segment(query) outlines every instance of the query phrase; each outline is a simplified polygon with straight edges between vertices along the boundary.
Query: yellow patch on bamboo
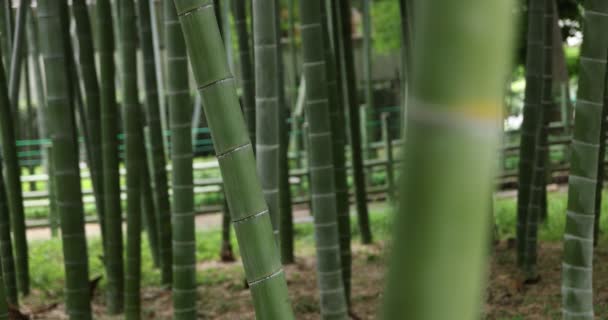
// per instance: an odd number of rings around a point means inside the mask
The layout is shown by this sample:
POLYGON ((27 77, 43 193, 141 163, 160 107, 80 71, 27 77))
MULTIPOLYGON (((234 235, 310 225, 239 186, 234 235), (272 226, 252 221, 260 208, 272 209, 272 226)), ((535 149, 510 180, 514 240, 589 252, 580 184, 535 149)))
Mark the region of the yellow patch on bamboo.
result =
POLYGON ((474 120, 489 121, 496 121, 502 117, 502 105, 493 101, 480 101, 463 104, 466 106, 459 109, 458 113, 462 114, 466 118, 474 120))

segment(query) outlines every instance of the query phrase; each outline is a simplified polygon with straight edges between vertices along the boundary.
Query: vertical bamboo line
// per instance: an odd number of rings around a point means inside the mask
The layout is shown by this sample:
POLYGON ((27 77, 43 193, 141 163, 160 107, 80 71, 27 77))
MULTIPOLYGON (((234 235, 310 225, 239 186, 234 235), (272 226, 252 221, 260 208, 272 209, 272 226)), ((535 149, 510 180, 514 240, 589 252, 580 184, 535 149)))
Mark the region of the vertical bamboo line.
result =
POLYGON ((217 24, 212 0, 175 0, 188 49, 191 64, 201 97, 212 136, 216 153, 224 182, 224 189, 230 208, 231 216, 237 237, 247 280, 249 284, 257 319, 294 319, 287 292, 286 282, 277 247, 272 232, 272 226, 255 167, 255 160, 247 129, 240 109, 234 81, 227 64, 223 44, 217 24))
MULTIPOLYGON (((184 34, 181 29, 175 5, 172 1, 164 1, 165 40, 167 53, 167 88, 171 137, 172 186, 173 192, 172 210, 173 264, 173 315, 175 319, 196 319, 196 276, 194 210, 192 161, 191 117, 192 113, 188 80, 188 64, 184 34)), ((218 24, 214 19, 215 29, 218 24)))
POLYGON ((334 128, 332 135, 334 139, 334 150, 337 150, 334 155, 336 175, 336 185, 338 212, 338 221, 340 237, 340 247, 343 278, 347 302, 350 303, 351 289, 351 276, 352 270, 350 210, 350 203, 347 180, 347 176, 345 146, 346 144, 345 110, 348 100, 345 95, 346 71, 342 32, 341 14, 338 2, 329 0, 331 4, 331 28, 333 40, 334 56, 337 57, 336 66, 336 75, 338 95, 338 103, 332 110, 334 128))
POLYGON ((358 217, 358 220, 362 243, 367 244, 372 243, 373 239, 369 219, 365 180, 365 173, 363 165, 361 142, 359 110, 359 102, 357 96, 357 91, 352 42, 351 17, 351 0, 336 0, 340 2, 340 11, 343 47, 345 71, 345 88, 347 100, 347 108, 349 116, 348 126, 350 134, 350 142, 351 160, 355 193, 355 199, 358 217))
POLYGON ((146 125, 148 129, 144 135, 146 139, 146 145, 150 151, 147 161, 151 164, 149 171, 154 210, 157 222, 157 235, 159 246, 158 251, 161 270, 161 284, 166 285, 171 285, 172 267, 171 219, 166 166, 166 159, 162 126, 162 119, 160 105, 161 98, 159 94, 157 79, 155 78, 159 71, 156 61, 154 42, 154 29, 151 8, 148 1, 138 1, 140 42, 143 57, 144 89, 145 93, 144 110, 146 125))
POLYGON ((107 280, 106 290, 107 312, 112 315, 122 312, 124 303, 123 299, 124 279, 122 222, 120 191, 118 147, 119 119, 119 111, 117 106, 116 97, 114 46, 114 35, 112 13, 110 0, 97 0, 96 5, 97 37, 99 49, 100 82, 101 130, 104 199, 106 231, 106 256, 104 260, 107 280))
POLYGON ((91 319, 90 292, 88 274, 88 262, 86 237, 84 229, 84 212, 82 197, 78 147, 76 139, 75 117, 74 112, 70 107, 68 72, 67 65, 69 59, 66 55, 63 31, 64 24, 61 3, 53 0, 39 1, 39 8, 40 30, 48 33, 49 37, 43 37, 41 43, 44 63, 47 93, 47 106, 49 113, 53 146, 54 173, 56 186, 57 208, 61 216, 60 221, 66 279, 65 287, 66 303, 66 310, 70 318, 91 319))
POLYGON ((303 70, 307 87, 306 96, 306 106, 309 123, 308 140, 310 147, 308 155, 311 184, 311 201, 314 218, 315 237, 317 256, 317 273, 319 289, 322 319, 337 319, 346 318, 348 312, 340 259, 340 252, 337 217, 337 203, 335 185, 334 155, 330 111, 330 103, 335 103, 328 91, 332 79, 328 77, 328 69, 334 66, 327 64, 324 38, 327 39, 326 31, 323 27, 321 0, 309 2, 302 1, 300 5, 303 54, 303 70))

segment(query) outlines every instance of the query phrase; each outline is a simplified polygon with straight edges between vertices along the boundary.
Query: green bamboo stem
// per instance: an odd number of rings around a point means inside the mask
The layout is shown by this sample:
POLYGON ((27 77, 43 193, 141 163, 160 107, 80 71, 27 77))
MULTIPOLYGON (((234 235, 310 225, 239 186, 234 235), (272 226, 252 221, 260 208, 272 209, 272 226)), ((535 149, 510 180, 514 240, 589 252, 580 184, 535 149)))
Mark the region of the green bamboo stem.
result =
POLYGON ((145 134, 148 148, 150 150, 148 162, 153 163, 149 169, 150 174, 151 189, 153 196, 153 202, 157 224, 158 253, 161 271, 161 284, 170 286, 172 273, 171 232, 171 222, 169 196, 168 194, 165 149, 163 143, 162 118, 160 114, 160 100, 156 78, 158 72, 155 60, 151 8, 148 1, 138 1, 140 42, 143 58, 144 87, 145 95, 144 111, 148 130, 145 134))
POLYGON ((389 200, 394 201, 395 182, 394 175, 393 156, 393 152, 392 143, 389 124, 390 114, 386 112, 381 113, 382 133, 383 131, 382 138, 384 146, 386 164, 387 162, 386 169, 387 191, 389 200))
MULTIPOLYGON (((162 23, 162 2, 158 2, 157 6, 155 0, 149 0, 152 39, 155 68, 155 74, 158 94, 159 98, 158 101, 160 117, 162 145, 163 145, 165 158, 169 155, 168 144, 169 146, 169 137, 163 133, 168 131, 169 126, 168 124, 166 104, 166 92, 164 84, 164 66, 163 51, 162 51, 164 43, 162 39, 162 30, 158 30, 162 23)), ((165 278, 168 282, 161 279, 162 282, 166 284, 171 282, 170 278, 165 278)), ((170 207, 167 212, 167 215, 170 219, 170 207)), ((170 260, 171 251, 169 251, 168 255, 170 260)))
POLYGON ((279 181, 282 169, 279 152, 280 142, 279 126, 281 105, 279 105, 279 89, 282 84, 278 78, 279 58, 278 46, 280 45, 276 28, 275 17, 277 0, 260 0, 253 3, 253 23, 255 70, 256 129, 256 149, 257 171, 259 175, 264 195, 270 214, 276 241, 279 242, 279 226, 281 214, 279 181))
POLYGON ((65 286, 66 304, 66 311, 72 319, 91 319, 91 311, 88 272, 88 262, 86 236, 84 230, 84 211, 83 207, 78 154, 78 146, 76 142, 74 113, 69 104, 69 94, 68 71, 66 67, 68 59, 65 55, 62 32, 61 9, 61 3, 50 0, 39 1, 39 8, 40 30, 49 34, 41 39, 41 44, 43 55, 47 93, 47 104, 50 120, 50 129, 53 145, 54 173, 55 177, 57 206, 61 216, 60 220, 66 278, 65 286))
MULTIPOLYGON (((13 37, 9 74, 9 99, 11 103, 14 116, 19 120, 19 97, 21 81, 22 67, 22 63, 24 55, 25 35, 25 31, 27 17, 27 13, 29 10, 29 0, 21 0, 17 12, 16 24, 13 37)), ((19 121, 17 121, 17 128, 19 121)))
POLYGON ((1 270, 0 274, 2 278, 0 289, 0 314, 3 313, 2 305, 5 301, 1 294, 4 293, 8 302, 16 306, 19 305, 17 285, 15 274, 15 262, 13 256, 13 252, 10 225, 10 214, 7 199, 7 195, 4 183, 3 164, 2 156, 0 153, 0 258, 1 270))
MULTIPOLYGON (((157 208, 157 203, 153 193, 156 187, 155 182, 150 177, 150 172, 154 172, 154 154, 150 139, 150 130, 148 126, 144 125, 143 130, 143 134, 145 149, 145 160, 146 170, 143 170, 142 177, 142 209, 144 212, 144 218, 154 262, 155 266, 161 268, 161 276, 162 278, 163 267, 161 254, 162 250, 160 240, 159 212, 157 208), (144 173, 147 177, 143 177, 144 173), (150 234, 154 231, 154 235, 150 234)), ((161 283, 164 285, 170 285, 170 282, 166 283, 161 279, 161 283)), ((171 266, 169 266, 169 274, 171 274, 171 266)), ((171 239, 168 239, 170 245, 171 239)))
POLYGON ((294 319, 288 296, 285 278, 278 251, 272 231, 272 226, 255 167, 253 150, 240 108, 234 81, 227 64, 222 41, 217 25, 212 0, 189 1, 185 0, 175 0, 189 53, 192 68, 203 102, 224 182, 224 186, 242 258, 246 276, 252 295, 257 318, 262 319, 294 319))
MULTIPOLYGON (((0 320, 9 320, 9 310, 7 298, 7 295, 4 287, 0 286, 0 320)), ((3 281, 3 275, 0 275, 0 283, 4 282, 3 281)))
POLYGON ((566 226, 564 238, 564 252, 562 268, 562 305, 563 319, 568 320, 594 319, 594 307, 592 281, 594 212, 598 179, 598 167, 601 162, 599 155, 602 117, 605 107, 606 85, 608 40, 604 36, 603 31, 608 24, 608 2, 592 0, 585 3, 585 13, 583 27, 584 38, 581 49, 580 67, 576 114, 571 149, 571 161, 572 165, 570 170, 566 226))
POLYGON ((277 59, 278 63, 277 76, 279 84, 278 88, 279 118, 279 183, 280 196, 279 203, 280 208, 279 227, 279 243, 281 254, 281 259, 284 264, 295 263, 294 250, 294 231, 291 192, 289 178, 289 160, 288 153, 289 143, 288 120, 290 117, 290 108, 286 98, 284 82, 285 80, 285 65, 283 59, 283 51, 281 43, 282 30, 281 29, 281 12, 280 1, 277 2, 275 17, 275 30, 277 34, 277 59))
MULTIPOLYGON (((156 216, 156 211, 154 205, 152 192, 149 174, 147 165, 141 171, 141 202, 142 218, 144 229, 146 232, 153 263, 155 268, 160 268, 160 259, 158 237, 158 226, 156 216)), ((143 155, 147 158, 147 154, 143 155)))
MULTIPOLYGON (((188 64, 184 34, 181 30, 176 9, 172 1, 164 1, 164 15, 167 62, 167 83, 168 103, 170 115, 171 137, 172 182, 173 194, 172 208, 173 240, 173 318, 178 319, 196 319, 196 276, 194 206, 192 165, 191 110, 190 93, 188 79, 188 64)), ((217 28, 217 21, 213 20, 214 28, 217 28)), ((218 54, 224 50, 213 53, 218 54)))
POLYGON ((539 3, 540 8, 532 6, 529 9, 540 10, 541 17, 540 21, 542 30, 542 50, 541 71, 543 76, 541 80, 541 104, 536 114, 536 123, 534 135, 535 143, 534 149, 531 187, 527 212, 525 242, 524 265, 525 276, 529 279, 536 279, 538 276, 536 265, 537 257, 537 242, 538 226, 542 217, 543 203, 542 205, 543 197, 546 193, 546 174, 545 176, 547 161, 547 132, 546 128, 548 115, 553 105, 553 94, 552 80, 553 74, 552 70, 553 64, 552 58, 553 54, 553 33, 552 35, 553 23, 552 9, 553 0, 540 0, 539 3))
POLYGON ((345 115, 344 112, 346 104, 346 100, 344 94, 344 88, 345 76, 342 31, 340 12, 336 1, 329 1, 328 10, 330 13, 328 25, 331 32, 330 43, 333 52, 330 56, 335 57, 334 63, 336 87, 336 104, 332 105, 330 113, 332 118, 332 132, 334 156, 334 164, 336 176, 336 188, 338 223, 340 242, 340 247, 343 279, 347 301, 350 304, 351 288, 351 238, 350 215, 350 207, 347 180, 346 161, 345 149, 346 141, 345 115))
POLYGON ((116 101, 115 90, 114 39, 112 13, 110 0, 98 0, 96 5, 97 37, 98 45, 101 103, 101 129, 103 176, 104 212, 106 235, 105 243, 106 247, 104 262, 106 270, 106 295, 107 313, 112 314, 117 314, 123 311, 123 290, 124 286, 123 245, 121 207, 119 177, 118 140, 119 126, 119 113, 116 101))
POLYGON ((402 151, 407 160, 403 164, 400 182, 400 201, 396 217, 392 252, 388 277, 383 319, 476 319, 480 316, 487 250, 490 199, 497 167, 501 128, 501 116, 504 80, 509 70, 513 22, 513 1, 490 2, 481 0, 468 0, 456 2, 450 0, 416 1, 414 64, 407 128, 407 139, 402 151), (474 33, 469 32, 472 24, 492 28, 476 28, 474 33))
POLYGON ((18 163, 16 145, 15 146, 16 135, 11 107, 8 95, 8 90, 4 70, 2 70, 2 82, 0 90, 5 91, 6 97, 0 97, 0 132, 0 136, 2 148, 2 155, 5 160, 5 174, 4 181, 7 193, 10 215, 10 219, 15 249, 14 253, 15 261, 15 268, 18 288, 21 293, 25 294, 29 292, 29 268, 27 252, 27 244, 24 213, 22 198, 22 186, 20 180, 20 167, 18 163))
MULTIPOLYGON (((372 113, 374 109, 373 84, 373 76, 372 72, 373 68, 373 51, 371 7, 371 0, 362 0, 362 6, 363 42, 363 77, 365 97, 365 104, 364 108, 366 117, 369 117, 372 113)), ((373 150, 370 147, 371 142, 374 141, 374 137, 368 132, 366 136, 362 137, 364 148, 364 156, 368 159, 374 156, 369 153, 373 150)), ((363 122, 362 126, 366 128, 367 132, 367 122, 363 122)), ((372 179, 368 174, 367 178, 368 182, 372 179)))
POLYGON ((124 304, 125 308, 125 319, 141 319, 140 287, 141 283, 141 194, 141 170, 145 169, 145 160, 142 156, 144 152, 141 119, 141 109, 138 99, 137 66, 137 37, 135 4, 133 0, 120 0, 120 7, 120 54, 122 65, 122 90, 123 126, 125 133, 125 156, 127 199, 126 211, 127 217, 127 245, 126 256, 124 304))
POLYGON ((526 83, 521 140, 520 145, 520 153, 517 206, 517 228, 516 232, 517 242, 517 262, 520 267, 525 265, 526 243, 526 233, 533 176, 535 139, 540 122, 537 121, 542 102, 543 48, 543 6, 544 0, 532 0, 528 10, 528 21, 526 75, 526 83))
POLYGON ((12 5, 11 1, 4 1, 0 6, 0 39, 2 50, 2 54, 4 61, 4 65, 9 68, 10 68, 11 61, 10 63, 12 48, 12 11, 11 7, 12 5))
POLYGON ((308 155, 310 178, 312 211, 314 215, 315 234, 317 257, 317 269, 322 319, 346 319, 348 311, 341 269, 337 208, 332 138, 330 114, 330 102, 335 103, 328 92, 328 74, 333 65, 328 65, 326 59, 325 45, 323 40, 327 31, 323 29, 321 4, 321 0, 310 2, 300 2, 303 55, 303 70, 307 87, 306 105, 309 122, 308 138, 310 146, 308 155))
POLYGON ((411 65, 412 39, 412 15, 411 0, 399 0, 401 24, 401 90, 402 94, 401 98, 402 102, 402 106, 400 110, 400 127, 401 135, 404 137, 407 109, 409 81, 411 65))
POLYGON ((88 143, 87 148, 89 157, 90 171, 95 197, 97 209, 97 213, 100 223, 102 238, 105 242, 105 230, 103 186, 101 135, 101 123, 100 92, 95 63, 95 55, 92 29, 87 6, 85 0, 74 0, 72 4, 72 11, 76 26, 76 32, 78 47, 78 52, 77 63, 80 68, 80 72, 85 92, 86 104, 86 110, 85 114, 86 118, 87 136, 88 143))
POLYGON ((358 114, 359 104, 357 97, 357 91, 352 42, 351 17, 351 0, 339 0, 342 31, 343 47, 345 70, 345 95, 347 98, 347 109, 349 114, 349 118, 348 128, 350 133, 351 155, 351 160, 353 168, 353 180, 355 188, 355 198, 362 243, 369 244, 373 242, 368 212, 365 179, 365 172, 363 164, 360 129, 360 122, 358 114))
POLYGON ((297 48, 295 32, 295 6, 294 4, 295 0, 287 0, 288 20, 288 27, 287 31, 289 43, 289 62, 290 66, 289 70, 291 71, 289 83, 289 101, 293 110, 295 110, 298 93, 298 78, 299 76, 297 58, 297 48))
POLYGON ((256 114, 255 103, 255 89, 254 68, 252 64, 252 54, 250 48, 250 40, 248 28, 246 6, 246 1, 237 0, 233 0, 233 8, 234 22, 236 27, 238 44, 238 55, 241 69, 239 82, 242 89, 242 105, 245 118, 251 141, 255 144, 256 114))
POLYGON ((230 232, 231 227, 230 222, 230 213, 226 198, 224 200, 222 210, 222 242, 220 251, 220 255, 221 261, 226 262, 234 261, 235 260, 232 248, 230 232))

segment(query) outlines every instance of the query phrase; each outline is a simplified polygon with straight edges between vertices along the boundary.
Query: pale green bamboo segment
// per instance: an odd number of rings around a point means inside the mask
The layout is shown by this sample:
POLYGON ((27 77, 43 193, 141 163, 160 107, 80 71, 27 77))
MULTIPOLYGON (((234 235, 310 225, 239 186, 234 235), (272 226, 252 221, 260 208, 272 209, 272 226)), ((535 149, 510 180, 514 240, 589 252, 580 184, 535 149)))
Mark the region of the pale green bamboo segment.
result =
MULTIPOLYGON (((147 159, 149 164, 150 181, 153 198, 154 213, 157 223, 156 231, 158 244, 158 253, 161 272, 161 284, 170 286, 172 272, 170 207, 167 183, 166 160, 164 150, 158 87, 156 78, 157 68, 153 39, 152 14, 149 1, 138 1, 139 11, 139 27, 141 48, 143 57, 144 89, 145 93, 144 112, 146 120, 147 130, 144 134, 146 143, 147 159)), ((149 228, 147 232, 154 232, 149 228)))
POLYGON ((242 90, 241 99, 244 115, 251 141, 255 144, 256 113, 254 67, 252 63, 252 54, 250 48, 250 40, 248 26, 246 6, 247 1, 239 0, 233 0, 233 9, 234 23, 237 31, 238 49, 239 64, 241 69, 240 85, 242 90))
POLYGON ((90 291, 89 287, 87 245, 84 227, 84 211, 83 207, 77 143, 74 113, 69 104, 69 92, 68 71, 66 67, 68 59, 65 55, 61 16, 61 3, 53 0, 38 1, 39 9, 40 29, 49 35, 41 39, 47 92, 46 97, 53 148, 54 172, 55 179, 57 208, 61 217, 60 221, 65 273, 65 289, 66 311, 71 319, 91 319, 90 291))
POLYGON ((76 26, 76 32, 78 49, 77 62, 81 75, 84 88, 86 107, 85 113, 89 146, 87 146, 90 158, 89 162, 90 166, 91 179, 93 184, 96 206, 102 232, 102 240, 105 240, 105 227, 102 170, 101 127, 100 92, 95 63, 95 51, 93 41, 93 32, 86 2, 85 0, 73 0, 71 8, 76 26))
POLYGON ((535 279, 538 277, 536 264, 537 258, 537 244, 538 226, 540 221, 542 208, 541 203, 546 188, 545 184, 546 182, 545 170, 547 154, 547 133, 545 128, 548 124, 547 118, 554 103, 552 94, 553 90, 552 82, 553 56, 553 0, 540 0, 542 7, 541 12, 542 32, 542 69, 541 98, 541 104, 537 112, 534 136, 535 142, 531 183, 530 193, 527 213, 524 262, 524 270, 528 279, 535 279))
POLYGON ((483 0, 416 1, 415 38, 410 102, 408 106, 407 139, 402 151, 405 160, 400 183, 399 205, 395 217, 393 245, 385 297, 383 319, 409 319, 424 320, 447 319, 477 319, 480 315, 487 258, 487 246, 489 219, 488 211, 498 162, 498 149, 502 131, 500 127, 504 81, 510 69, 513 27, 513 1, 490 2, 483 0), (471 26, 493 26, 490 28, 479 28, 471 26))
POLYGON ((337 214, 337 205, 335 187, 335 177, 329 101, 336 102, 329 99, 325 45, 323 40, 325 36, 322 21, 321 0, 308 2, 302 1, 300 5, 302 42, 303 50, 303 70, 307 88, 306 95, 306 110, 309 123, 308 139, 310 146, 308 155, 311 186, 311 201, 314 223, 317 258, 317 273, 322 319, 348 319, 348 310, 342 275, 337 214))
POLYGON ((581 49, 579 84, 577 97, 576 117, 574 121, 574 129, 571 147, 571 167, 569 181, 566 227, 564 238, 564 255, 562 269, 562 302, 563 318, 569 320, 594 319, 592 279, 594 219, 594 211, 599 160, 599 144, 602 113, 606 91, 606 60, 608 56, 608 41, 604 32, 608 27, 608 5, 607 1, 591 0, 585 2, 583 30, 584 38, 581 49))
MULTIPOLYGON (((0 281, 0 290, 4 290, 3 291, 7 301, 14 305, 18 306, 18 294, 15 273, 15 261, 14 263, 11 235, 9 210, 6 191, 4 183, 3 165, 3 160, 0 153, 0 260, 2 281, 0 281)), ((0 296, 0 313, 2 313, 2 304, 5 299, 0 296)), ((0 70, 3 74, 4 71, 0 70)))
POLYGON ((542 106, 542 78, 543 68, 542 64, 543 58, 543 16, 544 10, 543 6, 544 0, 532 0, 529 2, 526 58, 526 80, 525 97, 523 113, 523 120, 521 132, 519 172, 518 180, 517 217, 516 235, 517 239, 517 262, 520 267, 524 267, 527 244, 526 237, 529 206, 532 187, 532 180, 534 165, 534 155, 536 134, 539 123, 538 119, 539 111, 542 106))
POLYGON ((279 241, 279 223, 281 215, 280 194, 279 186, 282 168, 280 164, 280 118, 281 113, 279 101, 279 92, 281 84, 278 73, 279 69, 279 39, 275 21, 278 4, 276 0, 258 0, 253 3, 253 23, 255 67, 256 135, 256 150, 257 170, 270 215, 276 240, 279 241))
POLYGON ((196 319, 196 257, 193 182, 192 164, 193 160, 192 143, 192 107, 188 79, 188 64, 186 46, 174 3, 170 1, 165 1, 164 6, 165 41, 167 64, 167 90, 171 136, 172 186, 173 191, 171 216, 172 220, 173 280, 173 319, 196 319))
POLYGON ((125 156, 127 199, 126 209, 127 219, 127 240, 124 301, 125 313, 125 319, 141 319, 141 314, 140 288, 141 284, 141 192, 140 184, 142 167, 145 168, 145 158, 142 157, 144 150, 141 121, 142 115, 138 99, 137 66, 137 42, 136 16, 134 0, 122 0, 119 2, 120 8, 120 36, 121 44, 120 48, 121 58, 123 109, 123 125, 125 132, 125 156))
POLYGON ((110 315, 122 312, 123 308, 124 273, 122 223, 120 191, 118 148, 119 116, 116 100, 113 21, 110 0, 97 0, 96 9, 97 34, 100 78, 101 132, 103 176, 104 214, 106 229, 106 238, 105 243, 106 247, 104 263, 106 271, 106 297, 107 311, 110 315))
POLYGON ((288 296, 284 272, 280 261, 279 252, 273 235, 271 222, 257 173, 253 152, 245 122, 240 108, 233 77, 230 73, 211 0, 177 0, 176 3, 190 58, 192 68, 202 99, 224 182, 225 191, 243 262, 246 276, 252 295, 257 319, 294 319, 288 296))

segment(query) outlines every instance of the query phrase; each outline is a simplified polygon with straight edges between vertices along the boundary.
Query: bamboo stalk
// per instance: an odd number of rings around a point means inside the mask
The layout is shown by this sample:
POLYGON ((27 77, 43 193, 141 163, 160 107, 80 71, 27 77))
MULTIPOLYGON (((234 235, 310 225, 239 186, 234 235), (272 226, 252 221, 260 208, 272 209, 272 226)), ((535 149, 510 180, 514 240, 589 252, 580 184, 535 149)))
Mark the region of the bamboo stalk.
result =
POLYGON ((5 174, 4 181, 7 193, 10 215, 10 219, 15 249, 14 253, 15 261, 15 270, 19 291, 24 294, 29 292, 29 269, 27 244, 23 204, 22 187, 20 180, 20 167, 18 162, 16 146, 16 133, 14 125, 14 117, 11 107, 4 69, 1 69, 1 74, 0 89, 6 97, 0 97, 0 136, 2 148, 2 155, 5 160, 5 174))
POLYGON ((280 261, 279 252, 273 237, 270 219, 256 171, 253 150, 239 105, 233 78, 229 71, 219 30, 217 26, 212 0, 189 1, 185 0, 175 0, 189 53, 191 64, 203 102, 225 186, 225 190, 245 270, 246 277, 251 291, 257 319, 294 319, 288 296, 284 273, 280 261))
POLYGON ((4 183, 3 164, 3 160, 0 152, 0 258, 1 270, 0 274, 2 278, 0 289, 0 314, 3 313, 3 304, 7 301, 12 304, 18 306, 19 304, 17 285, 15 273, 15 262, 13 256, 13 252, 10 225, 10 215, 7 198, 7 195, 4 183), (1 296, 4 292, 6 299, 1 296))
POLYGON ((608 23, 608 2, 592 0, 585 3, 585 13, 583 27, 584 38, 581 49, 579 81, 576 112, 571 149, 571 168, 569 178, 568 200, 562 269, 562 311, 563 319, 568 320, 594 319, 594 306, 592 280, 594 216, 599 165, 603 160, 599 155, 602 117, 605 108, 607 72, 606 63, 608 48, 608 41, 602 32, 608 23))
MULTIPOLYGON (((172 182, 173 194, 172 208, 173 262, 173 318, 178 319, 196 319, 196 276, 194 206, 192 160, 191 118, 192 114, 188 78, 188 64, 184 34, 181 30, 175 5, 172 1, 164 1, 165 36, 167 55, 167 83, 168 103, 170 115, 171 137, 172 182)), ((214 28, 217 28, 217 23, 214 19, 214 28)))
POLYGON ((383 319, 479 319, 484 285, 483 280, 485 273, 491 192, 498 161, 497 150, 501 134, 501 116, 504 81, 509 69, 513 23, 513 1, 490 2, 482 0, 453 1, 449 0, 416 1, 415 40, 410 101, 408 110, 407 137, 402 153, 405 160, 400 183, 400 201, 396 216, 390 270, 388 276, 383 319), (469 32, 472 25, 493 27, 475 29, 474 33, 469 32))
POLYGON ((136 41, 137 37, 135 4, 133 0, 120 0, 120 53, 122 65, 123 125, 125 133, 125 165, 127 173, 126 179, 127 197, 127 239, 124 304, 125 308, 125 319, 141 319, 140 289, 141 285, 141 204, 141 170, 145 168, 145 157, 141 157, 144 152, 141 120, 142 116, 138 96, 137 69, 137 46, 136 41))
POLYGON ((101 123, 100 92, 95 63, 95 55, 92 29, 87 7, 85 0, 74 0, 72 4, 72 11, 76 26, 76 33, 78 41, 78 53, 77 64, 80 68, 80 73, 85 91, 86 105, 86 112, 85 110, 87 133, 87 147, 89 158, 91 178, 93 185, 102 238, 105 242, 104 195, 102 164, 101 133, 101 123))
POLYGON ((367 204, 365 180, 365 173, 363 165, 363 158, 361 145, 360 122, 358 114, 359 110, 359 103, 357 97, 357 91, 352 42, 351 17, 351 0, 339 0, 342 31, 343 47, 345 70, 345 90, 348 103, 347 108, 349 115, 349 121, 348 126, 350 134, 351 156, 351 160, 353 164, 353 178, 355 189, 355 195, 358 220, 362 243, 369 244, 373 242, 370 224, 367 204))
POLYGON ((546 127, 548 124, 547 118, 553 104, 552 68, 553 64, 552 58, 553 54, 553 22, 552 9, 553 0, 543 0, 539 2, 539 7, 530 7, 531 10, 540 10, 540 16, 542 46, 541 51, 542 55, 541 66, 542 77, 541 81, 541 103, 536 114, 535 136, 531 185, 527 214, 525 236, 524 270, 528 279, 536 279, 538 276, 536 267, 537 255, 537 243, 538 225, 542 216, 543 204, 543 195, 546 195, 546 175, 545 175, 547 163, 547 132, 546 127))
POLYGON ((63 24, 61 14, 61 3, 49 0, 39 1, 40 32, 46 32, 49 36, 41 38, 47 91, 47 105, 49 113, 53 146, 53 155, 55 174, 57 205, 61 218, 60 219, 66 279, 66 310, 70 318, 91 319, 91 311, 88 272, 88 262, 86 236, 84 230, 84 214, 79 166, 78 151, 75 134, 76 130, 75 125, 74 113, 69 104, 69 94, 68 71, 66 67, 68 59, 65 55, 64 39, 62 33, 63 24))
POLYGON ((535 137, 540 123, 537 121, 542 102, 543 45, 543 0, 532 0, 528 12, 528 26, 527 45, 526 78, 525 100, 523 112, 522 134, 520 146, 519 179, 517 206, 517 262, 520 267, 525 265, 526 243, 526 233, 533 176, 535 137))
POLYGON ((283 48, 281 42, 282 33, 281 26, 281 12, 280 1, 278 1, 274 20, 276 25, 277 39, 278 44, 277 47, 278 63, 277 78, 279 83, 278 90, 279 112, 279 133, 279 185, 280 195, 279 204, 280 208, 279 227, 279 243, 281 254, 281 259, 284 264, 295 263, 294 250, 294 228, 293 223, 292 200, 289 179, 289 160, 288 153, 289 143, 288 120, 290 117, 290 108, 286 98, 284 82, 285 82, 285 65, 283 59, 283 48))
POLYGON ((236 27, 239 51, 238 53, 241 69, 239 82, 242 89, 242 105, 246 123, 249 130, 249 135, 252 142, 255 146, 256 113, 255 104, 255 87, 254 68, 252 64, 252 55, 249 44, 250 40, 247 21, 246 5, 246 1, 237 0, 233 0, 234 22, 236 27))
POLYGON ((279 180, 281 172, 279 149, 280 145, 279 124, 280 119, 279 90, 281 84, 278 77, 279 60, 278 51, 279 44, 275 13, 277 12, 277 0, 260 0, 253 3, 253 20, 255 71, 256 126, 256 150, 257 170, 261 182, 264 195, 270 213, 275 239, 279 243, 279 220, 281 216, 279 180))
POLYGON ((156 231, 159 245, 158 251, 161 270, 161 284, 170 286, 172 273, 171 232, 171 221, 169 197, 167 187, 166 157, 163 141, 162 118, 160 114, 160 97, 157 84, 156 76, 158 72, 155 60, 153 29, 151 16, 152 12, 148 1, 138 1, 139 11, 139 19, 140 43, 144 61, 144 86, 145 96, 144 111, 148 130, 144 136, 148 138, 146 143, 149 147, 148 160, 152 165, 149 169, 155 215, 158 222, 156 231))
POLYGON ((327 30, 323 29, 322 19, 321 0, 310 2, 300 2, 303 55, 303 70, 307 88, 306 95, 307 116, 309 121, 308 139, 310 147, 308 155, 310 176, 312 213, 314 213, 314 223, 317 257, 317 271, 322 319, 343 319, 347 317, 348 310, 341 269, 340 253, 337 217, 337 206, 335 186, 335 175, 333 154, 331 125, 329 103, 333 102, 328 92, 328 70, 332 65, 327 66, 324 38, 327 30))
POLYGON ((329 78, 334 84, 329 83, 329 88, 330 93, 336 93, 329 96, 334 96, 334 103, 330 103, 330 114, 332 122, 332 131, 336 188, 338 224, 340 245, 340 253, 342 268, 342 275, 347 303, 350 303, 351 289, 351 239, 350 216, 350 207, 347 180, 345 149, 346 139, 344 112, 345 108, 344 89, 344 71, 341 33, 340 14, 336 1, 329 1, 328 9, 328 23, 328 38, 326 44, 327 48, 326 52, 328 63, 328 72, 329 78))
POLYGON ((101 130, 104 200, 106 232, 106 255, 104 261, 107 279, 106 292, 107 313, 112 314, 117 314, 123 311, 124 270, 123 261, 123 245, 119 173, 118 145, 119 121, 119 112, 117 106, 115 92, 114 37, 112 14, 110 0, 97 0, 96 11, 98 50, 100 71, 101 115, 101 130))
MULTIPOLYGON (((17 120, 19 120, 19 97, 21 81, 22 63, 24 55, 25 35, 25 29, 27 17, 27 13, 29 10, 29 0, 21 0, 17 12, 17 19, 13 37, 9 74, 9 100, 11 101, 13 113, 17 120)), ((18 121, 16 121, 18 128, 18 121)))

